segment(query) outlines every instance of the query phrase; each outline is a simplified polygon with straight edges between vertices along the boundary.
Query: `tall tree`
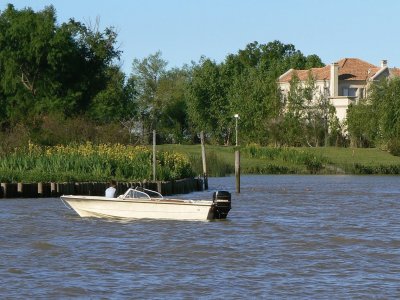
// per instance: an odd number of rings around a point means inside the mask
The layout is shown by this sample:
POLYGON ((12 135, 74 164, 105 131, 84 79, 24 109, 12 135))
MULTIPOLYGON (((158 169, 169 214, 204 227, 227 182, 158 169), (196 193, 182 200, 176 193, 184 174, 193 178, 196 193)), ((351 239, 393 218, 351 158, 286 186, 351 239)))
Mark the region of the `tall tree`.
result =
POLYGON ((229 123, 231 123, 232 118, 225 85, 221 72, 221 67, 209 59, 202 58, 199 64, 194 67, 191 81, 189 86, 188 99, 188 114, 193 125, 197 132, 206 131, 211 139, 217 143, 228 143, 230 132, 229 123))
POLYGON ((183 142, 189 139, 190 141, 190 131, 188 123, 187 109, 186 94, 188 82, 190 78, 190 70, 186 67, 181 69, 174 69, 170 70, 161 78, 157 92, 158 97, 163 100, 163 104, 159 121, 158 131, 164 141, 171 143, 183 142))
POLYGON ((348 129, 354 145, 359 146, 382 145, 384 148, 393 142, 399 145, 400 137, 400 78, 396 77, 395 78, 385 79, 371 85, 368 98, 359 105, 351 106, 347 117, 348 129))
POLYGON ((188 102, 190 121, 200 130, 206 130, 215 137, 218 142, 229 143, 232 139, 232 132, 235 125, 233 115, 239 112, 241 133, 245 132, 241 138, 245 142, 256 142, 264 144, 275 142, 278 135, 277 130, 282 130, 282 119, 279 115, 282 111, 283 103, 281 103, 278 88, 276 81, 277 77, 290 68, 305 68, 305 66, 318 67, 323 65, 316 55, 306 57, 291 44, 285 45, 277 40, 267 44, 260 44, 256 42, 248 44, 244 50, 240 50, 237 54, 228 55, 225 61, 219 65, 208 59, 204 59, 195 67, 190 85, 188 102))
POLYGON ((160 81, 166 73, 167 62, 161 58, 162 55, 160 51, 159 51, 141 60, 135 58, 132 65, 132 73, 130 77, 136 84, 138 94, 137 99, 137 104, 138 110, 137 119, 140 124, 142 138, 145 139, 145 136, 158 127, 158 123, 165 101, 158 93, 159 85, 160 81))
POLYGON ((83 24, 72 20, 59 26, 56 22, 56 13, 52 6, 47 7, 41 11, 35 12, 29 8, 17 10, 10 4, 0 15, 0 95, 4 95, 7 119, 11 122, 28 121, 32 118, 52 112, 61 112, 69 116, 86 111, 94 97, 105 88, 108 79, 107 71, 115 59, 119 59, 120 51, 115 46, 117 34, 110 27, 101 32, 96 28, 89 28, 83 24))
POLYGON ((109 67, 106 73, 108 78, 105 89, 101 90, 93 99, 87 113, 91 119, 101 123, 118 122, 129 119, 135 115, 135 110, 136 108, 134 103, 135 95, 134 87, 130 86, 130 82, 125 83, 125 75, 118 67, 109 67))

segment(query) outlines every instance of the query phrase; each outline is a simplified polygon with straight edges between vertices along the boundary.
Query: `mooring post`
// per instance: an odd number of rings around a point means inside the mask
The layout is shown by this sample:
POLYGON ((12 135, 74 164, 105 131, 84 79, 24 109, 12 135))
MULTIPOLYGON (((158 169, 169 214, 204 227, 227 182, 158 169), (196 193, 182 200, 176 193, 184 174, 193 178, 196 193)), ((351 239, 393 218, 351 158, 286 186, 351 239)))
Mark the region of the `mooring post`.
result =
POLYGON ((239 150, 235 150, 235 169, 236 187, 236 192, 239 193, 240 193, 240 152, 239 150))
POLYGON ((208 190, 208 181, 207 172, 206 157, 205 148, 204 133, 202 130, 200 134, 201 143, 202 161, 203 169, 204 187, 205 190, 208 190))
POLYGON ((153 180, 155 183, 156 179, 156 130, 153 130, 153 180))

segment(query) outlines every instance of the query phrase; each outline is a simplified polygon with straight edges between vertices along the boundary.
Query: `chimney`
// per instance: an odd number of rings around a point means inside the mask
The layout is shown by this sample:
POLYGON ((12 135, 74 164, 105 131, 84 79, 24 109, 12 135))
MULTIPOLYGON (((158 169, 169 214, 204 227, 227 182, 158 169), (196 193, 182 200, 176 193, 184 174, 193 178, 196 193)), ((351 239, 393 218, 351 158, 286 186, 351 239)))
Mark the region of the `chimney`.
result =
POLYGON ((387 60, 381 60, 381 68, 387 67, 387 60))
POLYGON ((338 71, 339 67, 338 63, 332 63, 330 69, 330 96, 333 97, 337 97, 338 95, 338 71))

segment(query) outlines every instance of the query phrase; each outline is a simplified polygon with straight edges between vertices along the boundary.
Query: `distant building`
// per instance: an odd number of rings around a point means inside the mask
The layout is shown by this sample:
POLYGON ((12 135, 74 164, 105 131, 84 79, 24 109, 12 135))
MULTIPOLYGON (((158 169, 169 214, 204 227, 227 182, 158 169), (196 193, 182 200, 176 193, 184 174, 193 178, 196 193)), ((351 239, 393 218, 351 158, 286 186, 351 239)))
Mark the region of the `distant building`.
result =
POLYGON ((379 67, 356 58, 345 58, 321 68, 313 68, 309 70, 300 70, 290 69, 279 77, 278 83, 282 93, 286 96, 290 88, 290 82, 293 76, 296 74, 303 86, 311 74, 316 83, 317 89, 321 95, 325 95, 329 98, 331 103, 336 109, 336 113, 340 122, 346 119, 347 111, 348 106, 353 103, 358 103, 358 100, 366 97, 368 93, 368 88, 371 82, 378 81, 383 78, 389 78, 392 76, 400 76, 400 68, 389 68, 386 60, 382 60, 379 67))

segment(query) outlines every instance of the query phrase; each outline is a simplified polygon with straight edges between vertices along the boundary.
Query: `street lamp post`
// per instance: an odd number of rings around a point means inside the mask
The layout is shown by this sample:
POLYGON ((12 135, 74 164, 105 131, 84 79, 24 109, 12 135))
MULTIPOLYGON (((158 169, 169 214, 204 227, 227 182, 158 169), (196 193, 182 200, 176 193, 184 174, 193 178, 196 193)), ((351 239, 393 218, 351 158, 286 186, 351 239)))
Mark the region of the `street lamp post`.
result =
MULTIPOLYGON (((240 152, 237 147, 235 150, 235 170, 236 188, 236 192, 239 193, 240 193, 240 152)), ((235 119, 236 138, 236 148, 238 145, 238 124, 239 114, 236 114, 234 115, 235 119)))
POLYGON ((239 114, 235 114, 234 116, 236 121, 235 126, 236 142, 236 146, 238 146, 238 124, 239 114))

